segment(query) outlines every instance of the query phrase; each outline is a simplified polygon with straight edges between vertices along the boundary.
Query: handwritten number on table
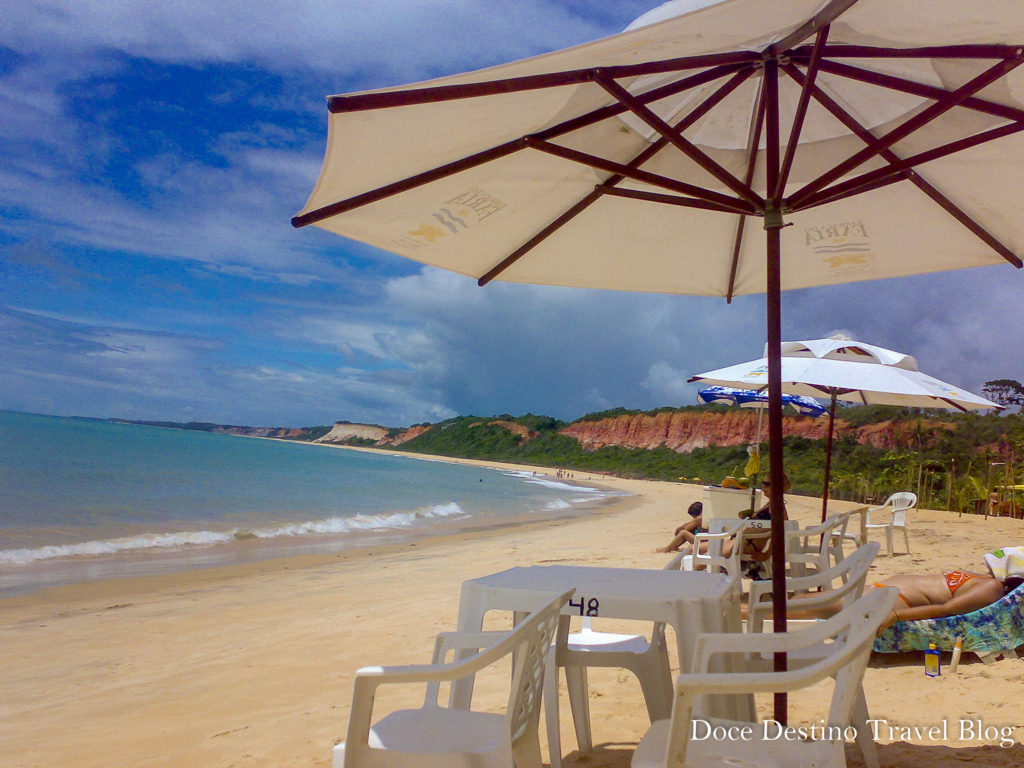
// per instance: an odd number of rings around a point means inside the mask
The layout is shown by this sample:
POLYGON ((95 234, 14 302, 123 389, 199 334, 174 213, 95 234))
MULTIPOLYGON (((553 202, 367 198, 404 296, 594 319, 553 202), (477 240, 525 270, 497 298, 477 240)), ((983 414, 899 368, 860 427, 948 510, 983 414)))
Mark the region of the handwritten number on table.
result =
POLYGON ((581 596, 578 601, 569 600, 568 606, 578 609, 580 616, 594 617, 599 615, 599 602, 597 598, 591 598, 588 600, 581 596))

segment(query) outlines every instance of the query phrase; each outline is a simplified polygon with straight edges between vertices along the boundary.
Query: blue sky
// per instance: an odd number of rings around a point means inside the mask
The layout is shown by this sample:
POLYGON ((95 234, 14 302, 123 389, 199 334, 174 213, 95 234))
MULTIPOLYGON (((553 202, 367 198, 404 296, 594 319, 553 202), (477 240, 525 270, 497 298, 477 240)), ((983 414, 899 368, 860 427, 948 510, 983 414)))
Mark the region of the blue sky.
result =
MULTIPOLYGON (((724 300, 493 284, 481 289, 470 279, 435 270, 311 228, 293 230, 288 219, 301 208, 318 174, 326 137, 326 95, 415 81, 521 58, 616 33, 658 1, 536 0, 496 3, 473 0, 280 1, 8 0, 0 17, 0 409, 71 415, 298 426, 352 420, 399 426, 462 414, 543 413, 567 419, 617 405, 642 408, 693 403, 696 390, 684 380, 693 373, 759 356, 764 344, 764 302, 758 297, 724 300)), ((976 391, 992 378, 1024 378, 1024 346, 1019 321, 1024 275, 1007 268, 984 269, 784 294, 784 337, 813 338, 837 332, 913 354, 927 373, 976 391)))

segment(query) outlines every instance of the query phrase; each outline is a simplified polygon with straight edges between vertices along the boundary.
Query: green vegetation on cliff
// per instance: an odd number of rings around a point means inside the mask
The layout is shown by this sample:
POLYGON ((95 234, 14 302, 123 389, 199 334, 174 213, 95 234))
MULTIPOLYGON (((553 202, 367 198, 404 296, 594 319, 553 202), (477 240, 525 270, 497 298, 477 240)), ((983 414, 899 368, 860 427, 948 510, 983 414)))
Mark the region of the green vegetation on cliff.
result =
MULTIPOLYGON (((846 433, 834 441, 831 496, 860 501, 880 500, 896 490, 911 490, 919 495, 923 507, 979 510, 991 492, 1009 504, 1013 493, 1003 487, 1024 482, 1024 461, 1024 418, 1019 413, 999 414, 954 413, 879 406, 844 406, 836 414, 846 425, 846 433), (871 441, 882 448, 856 440, 851 430, 873 431, 884 438, 871 441)), ((578 472, 606 473, 618 476, 717 484, 727 475, 740 475, 747 461, 746 445, 714 446, 680 453, 663 446, 651 449, 610 445, 596 449, 585 449, 577 439, 560 433, 570 424, 548 416, 529 414, 517 417, 506 414, 488 417, 460 416, 429 426, 421 434, 397 446, 400 450, 436 455, 538 465, 578 472)), ((825 461, 825 441, 790 435, 784 441, 786 469, 797 493, 820 495, 825 461)), ((144 422, 159 426, 273 436, 309 441, 329 433, 331 426, 306 427, 300 430, 234 427, 205 423, 144 422)), ((652 417, 668 413, 728 413, 734 409, 719 405, 637 411, 617 408, 587 415, 576 421, 588 423, 639 416, 652 417)), ((388 447, 368 439, 352 437, 347 444, 388 447)), ((406 430, 388 428, 388 440, 399 436, 406 430)))
MULTIPOLYGON (((843 407, 837 415, 853 428, 884 424, 895 444, 888 450, 861 443, 849 435, 835 440, 833 451, 831 496, 859 500, 880 499, 897 490, 913 490, 921 497, 923 506, 975 510, 992 489, 1008 498, 997 486, 1016 484, 1020 475, 1015 463, 1024 453, 1024 421, 1019 414, 990 415, 948 413, 881 406, 843 407)), ((400 445, 401 450, 440 455, 540 465, 580 472, 608 473, 620 476, 708 483, 720 482, 726 474, 741 475, 747 460, 746 446, 712 446, 681 454, 664 447, 649 449, 609 446, 586 451, 576 439, 558 433, 567 423, 530 413, 518 418, 506 414, 494 417, 461 416, 435 424, 419 436, 400 445), (525 439, 496 421, 517 423, 537 434, 531 439, 525 439)), ((786 469, 794 484, 794 493, 821 494, 825 460, 825 441, 789 435, 784 442, 786 469)), ((727 406, 692 407, 677 409, 666 408, 645 412, 615 409, 585 416, 579 421, 593 421, 641 414, 701 410, 727 411, 727 406)))

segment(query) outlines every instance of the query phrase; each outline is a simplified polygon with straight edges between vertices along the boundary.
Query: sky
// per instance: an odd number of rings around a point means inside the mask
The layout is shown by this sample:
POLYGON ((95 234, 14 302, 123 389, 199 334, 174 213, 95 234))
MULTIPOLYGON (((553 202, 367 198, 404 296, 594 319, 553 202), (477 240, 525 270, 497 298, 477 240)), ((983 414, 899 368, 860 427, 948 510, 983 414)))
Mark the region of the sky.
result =
MULTIPOLYGON (((765 341, 763 296, 723 299, 490 283, 488 287, 310 227, 294 230, 289 218, 301 209, 319 173, 326 137, 326 95, 418 81, 522 58, 617 33, 659 0, 518 0, 509 4, 471 0, 250 0, 7 0, 0 18, 0 409, 62 415, 274 426, 311 426, 340 420, 402 426, 455 416, 538 413, 568 419, 617 406, 640 409, 695 403, 696 386, 684 383, 691 374, 761 356, 765 341)), ((1024 342, 1020 320, 1024 273, 992 267, 926 276, 789 292, 783 294, 783 338, 808 339, 839 333, 915 355, 923 371, 976 392, 990 378, 1024 379, 1024 342)))

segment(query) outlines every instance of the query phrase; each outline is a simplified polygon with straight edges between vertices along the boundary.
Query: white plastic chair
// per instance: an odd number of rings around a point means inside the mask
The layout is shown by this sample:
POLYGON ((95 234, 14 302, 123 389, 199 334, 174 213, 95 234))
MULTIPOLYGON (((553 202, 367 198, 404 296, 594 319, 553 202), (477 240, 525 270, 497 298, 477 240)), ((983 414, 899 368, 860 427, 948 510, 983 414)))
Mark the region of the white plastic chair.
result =
MULTIPOLYGON (((868 570, 881 547, 876 541, 859 548, 839 563, 826 570, 800 577, 790 577, 786 578, 787 608, 812 613, 843 606, 852 599, 858 599, 864 591, 868 570)), ((750 584, 748 596, 748 632, 755 633, 762 632, 765 619, 772 610, 772 583, 768 581, 757 581, 750 584)))
POLYGON ((561 747, 558 702, 558 668, 565 668, 566 684, 579 752, 585 754, 593 749, 590 724, 588 667, 620 668, 629 670, 638 678, 651 721, 666 718, 672 711, 672 678, 667 649, 664 624, 654 623, 650 639, 640 634, 622 634, 593 631, 591 618, 584 618, 581 631, 559 638, 552 651, 545 679, 545 719, 551 768, 559 768, 561 764, 561 747))
MULTIPOLYGON (((566 684, 579 752, 585 754, 593 749, 590 724, 588 667, 628 669, 638 678, 651 722, 668 717, 671 712, 673 691, 671 671, 663 623, 654 621, 650 638, 637 634, 623 634, 594 631, 591 617, 583 617, 581 632, 568 634, 568 625, 560 625, 556 642, 551 654, 544 684, 545 725, 548 738, 550 768, 561 768, 561 750, 558 693, 558 668, 565 668, 566 684)), ((682 558, 678 555, 665 566, 664 570, 679 570, 682 558)))
POLYGON ((826 570, 843 560, 842 538, 845 534, 850 518, 850 512, 833 515, 818 525, 787 532, 787 559, 791 575, 801 576, 826 570))
POLYGON ((333 749, 333 768, 451 768, 538 768, 542 765, 538 731, 543 677, 560 610, 575 590, 569 590, 536 610, 509 632, 451 632, 438 635, 432 664, 389 667, 366 667, 356 671, 351 712, 346 741, 333 749), (440 684, 469 677, 511 654, 513 670, 508 705, 503 715, 439 705, 440 684), (371 725, 376 688, 389 684, 426 684, 426 697, 422 708, 410 710, 397 710, 371 725), (485 648, 481 653, 449 663, 444 661, 449 651, 485 648))
POLYGON ((798 632, 781 634, 706 634, 699 637, 695 654, 695 672, 682 674, 677 678, 672 719, 655 722, 635 750, 631 768, 723 768, 734 765, 746 768, 790 768, 794 766, 814 766, 818 768, 845 768, 845 728, 849 726, 876 631, 897 598, 897 588, 875 589, 832 617, 798 632), (756 722, 709 719, 701 716, 701 697, 711 694, 729 695, 799 690, 829 678, 835 681, 829 710, 814 739, 764 739, 766 725, 756 722), (806 665, 783 672, 751 672, 744 670, 710 673, 712 659, 721 654, 736 654, 746 657, 783 652, 796 655, 809 646, 826 649, 822 655, 806 665), (695 727, 703 728, 712 727, 734 728, 722 738, 690 739, 695 727))
POLYGON ((856 530, 850 530, 850 524, 843 533, 838 544, 840 548, 844 545, 846 541, 852 541, 856 549, 868 542, 866 525, 869 508, 865 506, 849 510, 847 514, 850 516, 850 523, 854 523, 854 516, 856 516, 856 530))
POLYGON ((894 556, 894 546, 893 542, 895 529, 902 529, 907 553, 910 554, 909 543, 909 538, 906 520, 907 511, 917 505, 917 495, 911 492, 899 492, 891 495, 881 506, 870 508, 865 515, 865 522, 863 528, 867 530, 876 529, 885 529, 888 556, 894 556), (892 510, 892 516, 888 521, 881 523, 872 523, 869 518, 872 513, 880 512, 890 506, 892 510))
MULTIPOLYGON (((744 541, 751 539, 757 539, 770 536, 771 522, 767 520, 747 518, 742 520, 746 525, 743 533, 744 541)), ((741 571, 748 566, 752 565, 763 569, 766 576, 770 578, 772 574, 771 559, 758 559, 741 550, 740 555, 740 565, 741 571)), ((799 522, 795 520, 785 520, 784 525, 784 540, 788 545, 790 533, 795 532, 799 527, 799 522)), ((757 548, 763 549, 762 545, 757 548)))
POLYGON ((677 555, 665 568, 690 571, 696 570, 701 566, 710 572, 724 572, 736 578, 741 574, 742 561, 743 539, 742 532, 752 524, 746 519, 721 518, 708 519, 708 531, 695 534, 690 553, 677 555), (736 541, 728 558, 723 556, 724 543, 736 536, 736 541), (700 550, 702 544, 706 544, 704 554, 700 550))
MULTIPOLYGON (((865 587, 868 570, 880 548, 878 542, 870 542, 830 569, 809 576, 786 579, 787 611, 796 610, 812 614, 819 612, 823 614, 842 609, 862 596, 865 587)), ((866 768, 879 768, 879 760, 869 724, 870 717, 862 685, 857 696, 852 714, 852 725, 857 731, 856 739, 866 768)), ((762 633, 766 618, 772 610, 770 582, 754 582, 750 588, 747 628, 749 633, 762 633)), ((794 669, 808 664, 831 652, 827 645, 809 646, 788 657, 789 668, 794 669)), ((770 655, 751 656, 746 663, 749 671, 770 671, 774 663, 770 655)), ((805 619, 796 619, 797 623, 805 624, 805 619)))

